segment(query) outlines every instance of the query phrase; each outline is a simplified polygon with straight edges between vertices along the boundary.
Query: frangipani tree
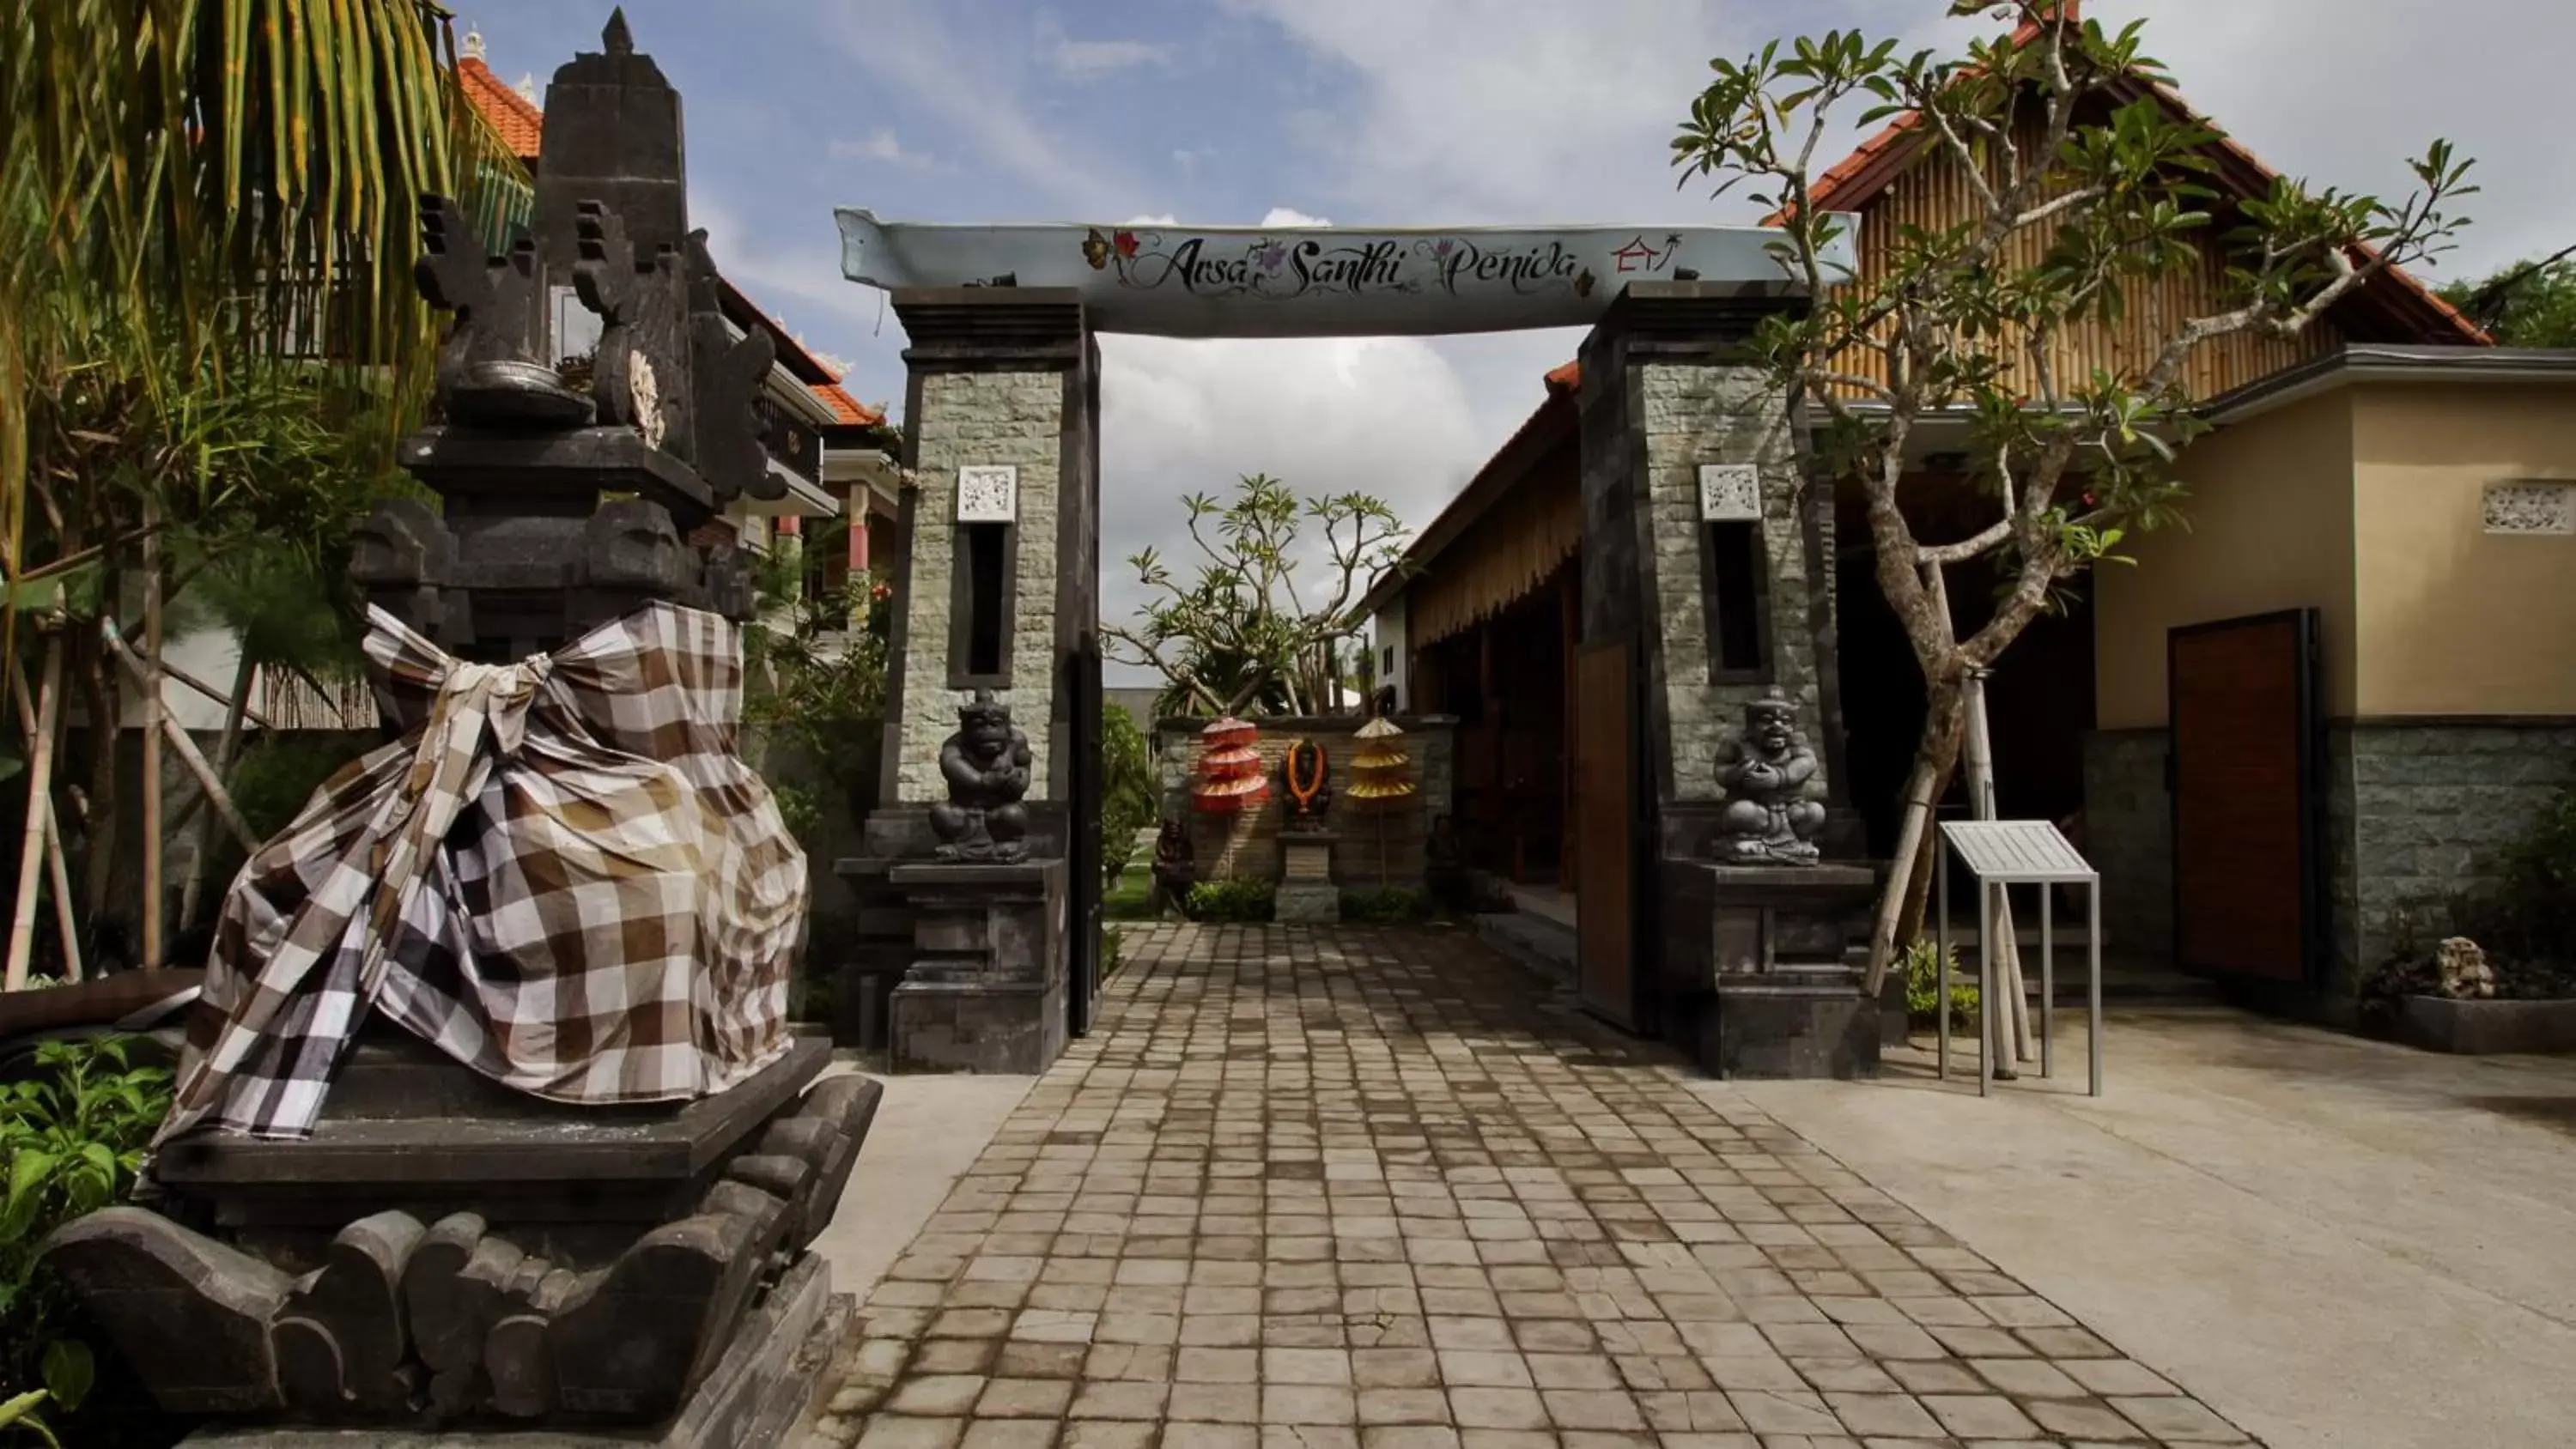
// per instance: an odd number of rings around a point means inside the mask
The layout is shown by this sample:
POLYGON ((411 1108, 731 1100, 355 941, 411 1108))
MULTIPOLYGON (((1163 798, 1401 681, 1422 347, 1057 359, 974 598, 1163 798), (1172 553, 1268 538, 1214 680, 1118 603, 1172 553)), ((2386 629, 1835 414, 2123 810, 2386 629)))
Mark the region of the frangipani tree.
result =
POLYGON ((2470 166, 2439 140, 2411 164, 2419 189, 2400 202, 2276 180, 2265 195, 2229 198, 2211 183, 2221 136, 2159 91, 2166 78, 2132 24, 2115 32, 2077 16, 2074 0, 1956 0, 1951 18, 2019 22, 1948 60, 1842 30, 1710 64, 1715 75, 1671 145, 1684 179, 1716 177, 1720 194, 1740 187, 1777 214, 1782 262, 1815 300, 1805 312, 1767 318, 1748 347, 1807 406, 1816 429, 1818 481, 1855 486, 1863 500, 1878 585, 1906 633, 1927 688, 1927 713, 1906 787, 1891 880, 1875 921, 1868 986, 1875 992, 1899 943, 1918 931, 1928 884, 1931 815, 1960 758, 1966 678, 1993 663, 2038 615, 2063 604, 2062 585, 2096 563, 2119 560, 2124 538, 2179 519, 2176 453, 2200 428, 2186 366, 2209 343, 2246 333, 2294 336, 2378 273, 2441 251, 2464 221, 2452 214, 2470 166), (1881 266, 1856 283, 1839 280, 1822 261, 1847 222, 1814 206, 1819 151, 1845 127, 1902 116, 1962 179, 1968 205, 1948 224, 1895 226, 1881 266), (1991 502, 1991 520, 1963 538, 1922 539, 1907 519, 1907 445, 1934 418, 1965 422, 1973 473, 1991 502), (2004 581, 1985 623, 1962 636, 1949 595, 1951 569, 1989 558, 2004 581), (2166 316, 2145 303, 2166 281, 2202 271, 2214 249, 2224 274, 2206 311, 2166 316), (2069 367, 2086 327, 2145 338, 2131 365, 2069 367))
POLYGON ((1189 536, 1200 556, 1197 574, 1184 580, 1150 547, 1128 560, 1150 595, 1133 625, 1104 625, 1101 632, 1112 659, 1155 669, 1185 701, 1218 715, 1232 715, 1258 700, 1278 699, 1290 713, 1327 713, 1336 703, 1343 646, 1368 628, 1359 601, 1371 582, 1402 561, 1406 532, 1394 511, 1375 497, 1354 492, 1301 500, 1283 481, 1259 473, 1242 478, 1230 502, 1199 493, 1182 499, 1189 536))

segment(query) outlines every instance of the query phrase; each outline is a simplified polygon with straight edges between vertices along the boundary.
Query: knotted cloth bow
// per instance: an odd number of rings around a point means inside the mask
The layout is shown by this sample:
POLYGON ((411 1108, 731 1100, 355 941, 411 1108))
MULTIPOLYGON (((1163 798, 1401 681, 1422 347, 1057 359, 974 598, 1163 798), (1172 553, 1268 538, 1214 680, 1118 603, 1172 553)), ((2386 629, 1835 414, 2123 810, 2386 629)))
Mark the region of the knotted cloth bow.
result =
POLYGON ((333 1072, 371 1009, 501 1084, 552 1100, 594 1104, 683 1099, 725 1089, 783 1052, 789 958, 806 903, 806 866, 766 786, 736 754, 742 662, 738 630, 717 615, 658 603, 595 630, 561 651, 506 667, 460 663, 378 610, 366 643, 380 702, 407 733, 326 782, 287 830, 254 853, 228 892, 172 1110, 155 1144, 202 1127, 291 1139, 311 1133, 333 1072))

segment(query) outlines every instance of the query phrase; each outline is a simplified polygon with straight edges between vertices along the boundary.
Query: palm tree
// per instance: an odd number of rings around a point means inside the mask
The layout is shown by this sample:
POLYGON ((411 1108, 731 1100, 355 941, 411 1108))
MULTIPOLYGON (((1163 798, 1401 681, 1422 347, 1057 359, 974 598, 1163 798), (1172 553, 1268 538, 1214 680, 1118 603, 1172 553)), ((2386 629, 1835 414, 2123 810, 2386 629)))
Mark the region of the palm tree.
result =
MULTIPOLYGON (((18 675, 21 613, 41 613, 48 633, 41 675, 79 693, 91 728, 89 905, 104 905, 116 814, 113 738, 132 679, 102 635, 116 629, 141 647, 146 723, 146 960, 157 954, 158 614, 191 537, 202 554, 306 513, 261 429, 288 428, 304 441, 365 418, 356 435, 372 446, 343 464, 361 477, 389 475, 394 440, 419 418, 431 381, 436 325, 411 284, 420 193, 454 194, 496 227, 526 212, 529 179, 455 86, 451 16, 427 0, 38 0, 0 18, 0 576, 0 659, 18 675)), ((30 807, 49 803, 54 729, 28 729, 30 807)), ((22 861, 9 984, 22 967, 33 896, 33 857, 22 861)), ((30 808, 28 843, 39 843, 41 808, 30 808)), ((50 704, 20 713, 58 722, 50 704)))

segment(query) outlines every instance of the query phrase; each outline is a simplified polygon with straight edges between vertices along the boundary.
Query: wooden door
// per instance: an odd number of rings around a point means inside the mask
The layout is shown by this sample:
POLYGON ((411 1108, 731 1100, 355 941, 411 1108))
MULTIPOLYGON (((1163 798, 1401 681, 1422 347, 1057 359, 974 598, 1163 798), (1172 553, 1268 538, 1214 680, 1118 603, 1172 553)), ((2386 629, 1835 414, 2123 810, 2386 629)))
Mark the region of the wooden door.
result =
POLYGON ((1104 698, 1102 660, 1097 640, 1086 633, 1066 661, 1064 682, 1070 698, 1073 758, 1069 761, 1070 809, 1067 846, 1069 951, 1066 1002, 1068 1031, 1073 1038, 1086 1035, 1092 1023, 1099 989, 1101 937, 1105 883, 1105 849, 1129 850, 1133 841, 1104 841, 1102 825, 1104 783, 1102 769, 1103 709, 1109 707, 1104 698))
POLYGON ((2318 712, 2317 613, 2305 609, 2177 629, 2168 636, 2176 962, 2188 971, 2295 984, 2314 981, 2323 917, 2320 814, 2322 753, 2318 712))
POLYGON ((1631 643, 1623 639, 1583 647, 1575 660, 1579 691, 1575 748, 1576 803, 1575 822, 1576 850, 1571 873, 1577 887, 1579 993, 1588 1009, 1634 1031, 1639 1027, 1635 962, 1635 707, 1631 643))

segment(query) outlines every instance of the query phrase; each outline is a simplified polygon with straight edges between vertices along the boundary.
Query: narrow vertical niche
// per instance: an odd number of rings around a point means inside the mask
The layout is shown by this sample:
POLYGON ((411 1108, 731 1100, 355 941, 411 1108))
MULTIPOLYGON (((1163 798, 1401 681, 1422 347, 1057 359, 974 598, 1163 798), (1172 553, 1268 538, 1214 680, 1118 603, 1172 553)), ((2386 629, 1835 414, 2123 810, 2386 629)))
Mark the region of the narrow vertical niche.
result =
POLYGON ((1730 675, 1760 675, 1768 666, 1760 609, 1766 569, 1759 523, 1751 521, 1710 522, 1707 554, 1711 562, 1710 594, 1712 643, 1717 671, 1730 675))
POLYGON ((976 523, 960 525, 961 547, 967 581, 964 673, 980 677, 998 676, 1004 672, 1006 535, 1009 525, 1001 523, 976 523))

